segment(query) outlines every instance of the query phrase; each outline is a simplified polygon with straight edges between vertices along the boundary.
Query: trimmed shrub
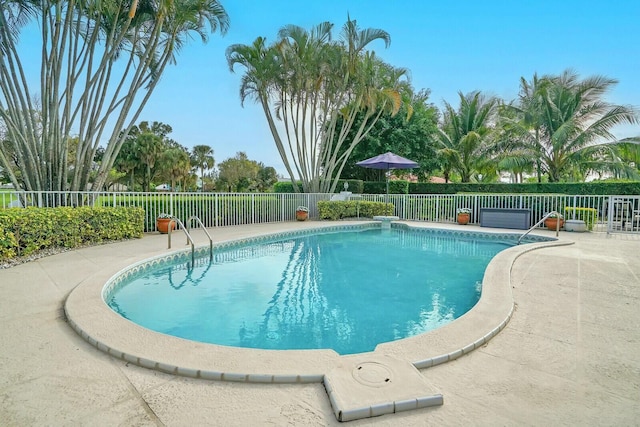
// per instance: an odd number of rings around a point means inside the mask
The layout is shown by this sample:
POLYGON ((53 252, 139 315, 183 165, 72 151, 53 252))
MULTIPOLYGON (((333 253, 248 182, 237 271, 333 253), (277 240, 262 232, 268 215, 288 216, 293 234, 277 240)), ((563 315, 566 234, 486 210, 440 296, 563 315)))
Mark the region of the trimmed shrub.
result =
POLYGON ((378 215, 392 215, 394 207, 392 203, 361 201, 319 201, 317 205, 320 219, 338 220, 338 219, 358 217, 371 218, 378 215))
MULTIPOLYGON (((345 182, 348 183, 348 187, 347 191, 357 194, 362 194, 364 187, 364 181, 360 180, 339 180, 335 190, 336 194, 344 190, 344 186, 345 182)), ((293 186, 291 182, 276 182, 273 187, 275 193, 294 193, 293 186)), ((302 188, 302 182, 297 182, 300 189, 302 188)))
POLYGON ((409 183, 408 194, 446 194, 469 193, 499 193, 522 194, 554 194, 573 195, 577 194, 584 195, 636 195, 640 194, 640 182, 591 182, 587 183, 526 183, 520 184, 498 183, 450 183, 446 184, 426 183, 409 183))
POLYGON ((575 219, 584 221, 588 230, 592 231, 596 222, 597 222, 598 214, 597 210, 592 208, 572 207, 564 207, 564 215, 565 219, 575 219))
POLYGON ((16 252, 17 242, 15 236, 12 231, 9 230, 9 226, 10 222, 7 217, 0 216, 0 259, 7 259, 12 258, 16 256, 16 252))
POLYGON ((292 183, 287 181, 282 181, 284 182, 277 182, 273 185, 273 189, 275 193, 294 193, 293 185, 292 183))
POLYGON ((73 248, 95 243, 142 237, 144 218, 144 211, 139 208, 107 208, 77 207, 35 208, 31 207, 23 209, 12 209, 0 211, 0 258, 8 259, 17 256, 27 256, 41 250, 54 247, 73 248))
POLYGON ((344 182, 348 183, 348 187, 347 191, 349 191, 355 194, 363 194, 364 188, 364 181, 360 180, 355 180, 339 180, 336 188, 336 192, 344 191, 344 182))
MULTIPOLYGON (((377 182, 367 181, 363 183, 363 194, 386 194, 387 188, 386 182, 377 182)), ((389 194, 408 194, 410 193, 409 189, 410 183, 404 180, 393 180, 389 182, 389 194)))

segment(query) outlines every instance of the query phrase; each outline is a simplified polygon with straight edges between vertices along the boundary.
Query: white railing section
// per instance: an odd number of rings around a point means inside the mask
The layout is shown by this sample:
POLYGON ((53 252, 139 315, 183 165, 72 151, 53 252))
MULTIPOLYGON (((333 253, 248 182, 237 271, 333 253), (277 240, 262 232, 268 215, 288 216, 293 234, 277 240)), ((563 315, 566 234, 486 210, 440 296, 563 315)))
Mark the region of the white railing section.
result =
MULTIPOLYGON (((147 192, 0 192, 0 208, 28 206, 50 207, 55 206, 138 206, 145 210, 145 231, 156 231, 155 219, 161 212, 184 220, 197 215, 205 228, 250 224, 294 221, 296 208, 301 205, 309 207, 309 218, 318 220, 317 202, 323 200, 330 200, 332 194, 235 193, 169 193, 147 192)), ((386 201, 394 205, 394 215, 403 220, 456 223, 456 209, 468 208, 472 211, 470 224, 479 224, 480 210, 486 208, 527 209, 531 211, 531 226, 538 223, 548 212, 557 211, 567 219, 579 219, 581 209, 589 207, 596 216, 594 230, 621 233, 640 233, 640 196, 571 195, 551 194, 435 194, 390 195, 364 194, 352 196, 352 201, 386 201)))
POLYGON ((612 196, 609 201, 607 209, 607 233, 640 233, 640 196, 612 196))

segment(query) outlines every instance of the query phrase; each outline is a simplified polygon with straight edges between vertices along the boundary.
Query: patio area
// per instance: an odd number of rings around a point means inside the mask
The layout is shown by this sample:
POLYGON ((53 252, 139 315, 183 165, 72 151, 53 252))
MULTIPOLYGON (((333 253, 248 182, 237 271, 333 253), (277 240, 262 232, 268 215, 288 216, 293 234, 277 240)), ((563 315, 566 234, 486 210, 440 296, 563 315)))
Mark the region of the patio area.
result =
MULTIPOLYGON (((561 239, 573 240, 576 244, 528 252, 517 259, 510 272, 516 309, 505 329, 483 347, 456 360, 420 372, 444 397, 444 405, 350 422, 349 425, 635 425, 640 416, 640 235, 561 232, 561 239)), ((180 377, 142 368, 114 358, 92 347, 71 329, 63 315, 63 304, 70 291, 88 279, 108 279, 115 271, 139 260, 167 252, 165 235, 149 234, 142 239, 70 251, 0 271, 0 317, 2 321, 0 360, 0 419, 4 425, 338 425, 323 384, 256 384, 202 380, 180 377)), ((321 225, 325 223, 308 221, 218 228, 211 231, 216 242, 253 235, 321 225)), ((433 227, 488 230, 477 227, 421 223, 433 227)), ((174 234, 173 249, 182 248, 184 235, 174 234)), ((193 232, 203 245, 204 233, 193 232)), ((553 235, 547 231, 535 231, 540 234, 553 235)))

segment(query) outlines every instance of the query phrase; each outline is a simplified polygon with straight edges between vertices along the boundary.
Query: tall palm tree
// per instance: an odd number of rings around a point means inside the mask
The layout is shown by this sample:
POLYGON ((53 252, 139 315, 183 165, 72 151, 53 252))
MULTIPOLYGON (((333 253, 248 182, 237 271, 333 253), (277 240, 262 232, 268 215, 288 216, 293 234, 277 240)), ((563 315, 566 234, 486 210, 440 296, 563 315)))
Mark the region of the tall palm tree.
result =
POLYGON ((214 150, 210 146, 206 145, 197 145, 192 148, 191 159, 191 164, 197 168, 199 168, 201 173, 200 177, 201 179, 202 190, 204 191, 204 174, 205 170, 209 170, 213 168, 215 164, 215 160, 213 156, 214 150))
POLYGON ((128 183, 129 181, 129 191, 135 191, 135 180, 136 170, 142 165, 138 156, 136 141, 130 136, 125 141, 114 163, 114 167, 119 171, 129 176, 128 183))
POLYGON ((530 82, 522 76, 520 80, 520 90, 517 101, 500 107, 499 112, 499 125, 496 129, 496 144, 500 153, 498 157, 500 170, 510 170, 522 182, 523 173, 535 170, 538 182, 542 182, 542 154, 539 150, 541 146, 540 141, 542 130, 541 103, 538 95, 549 82, 549 76, 540 78, 536 72, 530 82), (524 150, 523 146, 529 147, 524 150))
MULTIPOLYGON (((186 150, 180 147, 172 147, 162 153, 158 160, 162 163, 163 178, 170 180, 172 190, 176 189, 176 183, 179 182, 185 183, 191 172, 191 166, 189 154, 186 150)), ((182 190, 185 191, 184 184, 182 190)))
MULTIPOLYGON (((271 106, 271 101, 274 96, 272 91, 276 91, 278 87, 277 83, 283 79, 283 70, 277 50, 276 45, 267 46, 265 37, 257 37, 251 45, 235 44, 228 47, 226 51, 226 56, 230 71, 234 71, 235 65, 241 65, 246 69, 242 77, 239 92, 242 106, 248 98, 260 104, 262 108, 277 149, 289 176, 294 177, 293 169, 287 154, 287 150, 276 125, 276 121, 271 106)), ((298 191, 296 180, 292 178, 294 189, 298 191)))
POLYGON ((136 137, 137 142, 138 156, 146 169, 145 177, 143 186, 147 191, 151 191, 152 173, 156 163, 160 158, 164 151, 165 147, 162 137, 151 132, 147 131, 140 134, 136 137))
MULTIPOLYGON (((7 126, 7 135, 22 171, 20 179, 13 173, 10 177, 16 187, 31 190, 68 190, 101 189, 129 130, 133 127, 159 81, 167 65, 175 63, 177 55, 191 35, 196 34, 206 42, 209 32, 228 30, 228 15, 216 0, 151 0, 71 1, 43 0, 39 1, 7 0, 0 3, 0 117, 7 126), (26 77, 29 71, 24 65, 33 61, 33 52, 18 49, 19 34, 34 21, 42 33, 40 64, 41 83, 37 99, 26 77), (73 168, 67 168, 68 144, 71 133, 77 135, 79 143, 72 162, 73 168), (105 139, 107 143, 101 162, 94 171, 94 161, 100 145, 105 139)), ((0 165, 8 169, 10 159, 0 152, 0 165)))
POLYGON ((590 171, 615 170, 621 167, 615 148, 620 143, 610 131, 617 125, 626 123, 633 124, 639 123, 637 112, 633 107, 609 104, 603 100, 604 94, 617 83, 617 80, 601 76, 592 76, 581 80, 575 72, 568 70, 557 76, 534 77, 531 84, 522 78, 519 102, 511 107, 511 112, 516 112, 515 117, 507 117, 504 122, 511 133, 515 136, 510 143, 511 150, 520 150, 520 156, 537 159, 539 181, 543 173, 547 175, 550 182, 581 179, 590 171))
POLYGON ((613 172, 616 178, 625 178, 639 180, 640 178, 640 137, 636 137, 634 138, 628 138, 621 141, 617 146, 617 153, 621 167, 613 172))
POLYGON ((460 104, 457 110, 445 101, 445 109, 438 142, 439 146, 438 153, 444 165, 443 170, 448 174, 452 170, 458 172, 463 182, 470 182, 474 174, 486 168, 485 162, 492 152, 490 141, 498 102, 496 98, 483 96, 481 92, 475 91, 465 95, 459 92, 460 104))
POLYGON ((261 104, 282 160, 297 190, 296 178, 301 180, 304 192, 333 192, 341 170, 348 158, 349 150, 343 156, 336 151, 343 142, 353 147, 363 138, 384 111, 395 113, 400 109, 401 99, 395 87, 406 72, 386 65, 365 49, 373 40, 382 40, 388 45, 390 39, 388 33, 374 29, 361 30, 354 20, 348 19, 337 42, 332 39, 332 24, 324 22, 308 30, 292 25, 284 26, 279 33, 279 39, 268 47, 263 38, 256 39, 252 45, 232 45, 227 50, 227 58, 231 71, 237 63, 246 69, 241 81, 240 93, 242 102, 250 95, 261 104), (355 117, 360 112, 367 114, 352 140, 345 141, 355 117), (344 118, 338 128, 338 117, 344 118), (330 144, 336 138, 340 144, 330 144))

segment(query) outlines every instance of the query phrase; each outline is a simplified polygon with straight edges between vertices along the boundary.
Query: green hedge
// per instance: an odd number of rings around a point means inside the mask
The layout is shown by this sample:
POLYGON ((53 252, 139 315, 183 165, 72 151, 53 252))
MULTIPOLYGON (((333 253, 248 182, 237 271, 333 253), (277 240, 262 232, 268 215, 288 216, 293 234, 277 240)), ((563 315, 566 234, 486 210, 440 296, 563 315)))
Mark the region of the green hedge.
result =
MULTIPOLYGON (((443 194, 474 193, 543 194, 584 195, 640 195, 640 182, 601 182, 579 183, 528 183, 520 184, 498 183, 450 183, 446 184, 426 183, 413 183, 402 180, 394 180, 389 182, 389 194, 443 194)), ((348 190, 356 194, 386 194, 386 182, 351 180, 340 180, 335 192, 343 191, 344 182, 348 182, 349 186, 348 190)), ((274 191, 278 193, 293 193, 293 185, 289 182, 279 182, 274 185, 274 191)))
MULTIPOLYGON (((273 189, 275 193, 294 193, 293 184, 290 182, 287 181, 283 182, 277 182, 273 185, 273 189)), ((300 183, 297 184, 300 185, 300 183)))
POLYGON ((58 207, 56 208, 41 208, 9 209, 0 211, 0 259, 6 259, 18 256, 27 256, 41 250, 54 247, 73 248, 95 243, 142 237, 143 233, 144 211, 139 208, 124 208, 58 207))
MULTIPOLYGON (((409 194, 410 182, 403 180, 393 180, 389 182, 389 194, 409 194)), ((387 185, 386 182, 376 182, 368 181, 364 183, 364 194, 386 194, 387 185)))
POLYGON ((378 215, 392 215, 394 207, 392 203, 362 201, 319 201, 317 205, 320 219, 339 220, 337 219, 358 217, 371 218, 378 215))
MULTIPOLYGON (((349 191, 355 194, 360 194, 364 193, 364 182, 361 180, 339 180, 335 192, 338 193, 344 191, 344 187, 345 181, 348 185, 348 191, 349 191)), ((294 193, 293 186, 291 182, 276 182, 273 187, 275 193, 294 193)), ((298 182, 299 189, 303 188, 302 187, 302 183, 298 182)))
POLYGON ((640 182, 592 182, 590 183, 529 183, 519 184, 497 183, 450 183, 446 184, 424 183, 409 183, 409 188, 408 190, 410 194, 446 194, 469 193, 499 193, 520 194, 524 193, 531 194, 595 195, 640 195, 640 182))

